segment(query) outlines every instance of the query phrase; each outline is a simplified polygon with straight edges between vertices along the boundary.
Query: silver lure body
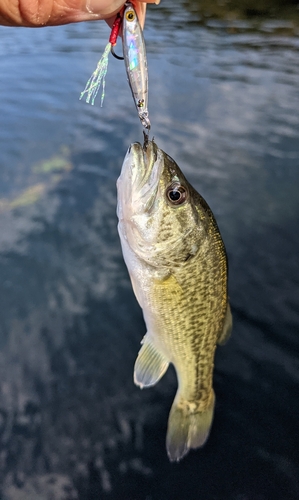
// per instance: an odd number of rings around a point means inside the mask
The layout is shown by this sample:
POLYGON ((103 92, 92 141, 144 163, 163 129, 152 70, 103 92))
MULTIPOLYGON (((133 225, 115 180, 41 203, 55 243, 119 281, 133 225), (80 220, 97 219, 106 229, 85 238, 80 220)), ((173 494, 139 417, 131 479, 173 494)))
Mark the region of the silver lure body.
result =
POLYGON ((132 4, 128 3, 125 7, 123 18, 123 52, 127 75, 132 94, 141 123, 149 131, 150 129, 150 122, 148 114, 148 74, 146 52, 143 34, 136 12, 132 4))

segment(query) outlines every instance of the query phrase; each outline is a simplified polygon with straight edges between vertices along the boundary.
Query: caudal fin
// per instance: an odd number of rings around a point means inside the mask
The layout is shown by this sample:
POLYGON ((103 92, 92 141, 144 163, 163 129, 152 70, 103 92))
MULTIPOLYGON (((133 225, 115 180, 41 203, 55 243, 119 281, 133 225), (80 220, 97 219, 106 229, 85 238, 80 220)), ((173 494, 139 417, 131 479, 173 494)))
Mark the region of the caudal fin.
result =
POLYGON ((209 405, 205 411, 200 412, 192 408, 192 404, 176 397, 172 406, 169 417, 166 444, 167 451, 170 461, 179 461, 188 453, 189 449, 201 447, 206 441, 208 437, 212 423, 215 401, 214 391, 212 390, 209 405))

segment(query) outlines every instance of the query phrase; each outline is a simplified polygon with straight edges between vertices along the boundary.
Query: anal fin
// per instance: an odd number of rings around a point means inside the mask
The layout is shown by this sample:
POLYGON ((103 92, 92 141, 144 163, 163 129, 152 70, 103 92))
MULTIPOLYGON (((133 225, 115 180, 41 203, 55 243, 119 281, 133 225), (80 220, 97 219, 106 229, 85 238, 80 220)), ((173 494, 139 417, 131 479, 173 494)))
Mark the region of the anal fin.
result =
POLYGON ((229 303, 227 303, 227 307, 225 319, 223 329, 220 335, 219 334, 218 343, 219 345, 223 345, 227 342, 231 335, 233 323, 232 322, 232 316, 230 307, 229 303))
POLYGON ((134 370, 134 380, 135 384, 141 388, 148 387, 155 385, 161 378, 165 373, 168 367, 169 363, 165 356, 159 352, 148 337, 148 334, 146 334, 142 342, 143 344, 139 352, 135 363, 134 370))

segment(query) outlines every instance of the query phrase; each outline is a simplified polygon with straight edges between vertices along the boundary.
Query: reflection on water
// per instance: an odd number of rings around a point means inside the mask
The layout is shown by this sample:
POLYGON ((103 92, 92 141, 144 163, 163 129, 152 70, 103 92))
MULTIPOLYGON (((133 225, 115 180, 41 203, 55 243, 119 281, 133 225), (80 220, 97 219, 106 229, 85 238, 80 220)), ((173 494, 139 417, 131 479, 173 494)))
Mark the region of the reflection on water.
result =
POLYGON ((299 498, 298 417, 298 333, 299 238, 297 229, 299 209, 298 186, 299 133, 298 42, 295 32, 276 30, 274 20, 263 20, 263 28, 256 31, 248 18, 233 31, 223 21, 195 22, 195 7, 178 1, 174 10, 166 0, 161 8, 150 9, 146 30, 150 76, 150 111, 157 144, 175 158, 190 180, 213 208, 228 250, 230 265, 230 295, 235 321, 234 334, 227 346, 217 351, 215 376, 216 410, 211 437, 203 449, 192 453, 178 465, 169 465, 164 444, 168 412, 177 386, 172 369, 155 388, 141 392, 132 382, 133 366, 145 328, 122 259, 116 226, 116 182, 127 146, 142 137, 122 63, 110 60, 104 106, 89 106, 77 100, 107 41, 109 30, 103 23, 91 23, 39 30, 1 29, 0 56, 1 73, 0 154, 0 370, 0 452, 1 499, 6 500, 136 499, 275 500, 299 498))

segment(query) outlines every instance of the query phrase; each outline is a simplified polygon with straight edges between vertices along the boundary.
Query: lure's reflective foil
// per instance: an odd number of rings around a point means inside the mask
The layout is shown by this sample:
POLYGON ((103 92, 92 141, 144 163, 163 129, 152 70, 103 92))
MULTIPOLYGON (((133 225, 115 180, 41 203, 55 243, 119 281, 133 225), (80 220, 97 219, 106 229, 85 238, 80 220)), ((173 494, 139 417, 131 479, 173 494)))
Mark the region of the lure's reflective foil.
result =
POLYGON ((227 295, 227 261, 224 245, 215 219, 206 202, 187 181, 175 162, 151 140, 142 147, 138 142, 131 145, 125 158, 118 182, 118 226, 124 258, 129 272, 136 297, 143 310, 147 331, 135 364, 134 382, 142 388, 156 384, 166 371, 169 363, 173 363, 177 374, 178 388, 169 416, 167 436, 167 450, 170 460, 178 461, 192 448, 196 448, 204 444, 208 436, 212 422, 215 399, 213 388, 213 368, 216 345, 225 343, 231 332, 232 321, 227 295))
POLYGON ((125 8, 123 19, 123 51, 126 69, 129 83, 140 120, 143 126, 148 130, 150 129, 150 123, 148 115, 148 75, 146 53, 145 44, 142 30, 135 10, 131 4, 128 4, 125 8))

